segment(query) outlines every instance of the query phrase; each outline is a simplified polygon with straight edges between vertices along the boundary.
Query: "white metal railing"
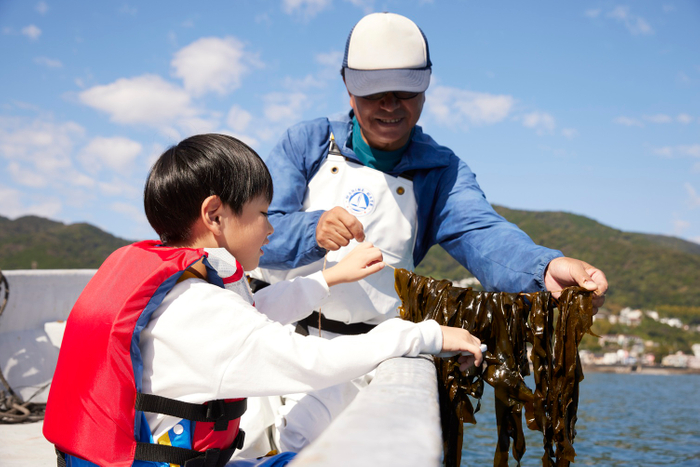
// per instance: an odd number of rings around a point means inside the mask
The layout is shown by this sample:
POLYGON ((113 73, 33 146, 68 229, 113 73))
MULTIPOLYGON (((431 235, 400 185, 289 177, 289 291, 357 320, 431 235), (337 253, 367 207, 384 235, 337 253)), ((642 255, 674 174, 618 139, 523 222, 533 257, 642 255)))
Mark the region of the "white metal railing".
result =
POLYGON ((96 270, 2 270, 9 286, 9 299, 0 319, 0 367, 10 386, 26 400, 34 395, 32 402, 45 402, 48 395, 48 386, 53 376, 64 326, 61 322, 67 318, 74 304, 85 286, 94 274, 96 270))
POLYGON ((375 376, 370 385, 362 390, 351 404, 324 432, 319 438, 297 456, 290 465, 294 467, 323 467, 375 466, 428 467, 440 465, 442 450, 442 445, 436 376, 436 371, 431 357, 422 357, 415 358, 396 358, 385 361, 377 368, 375 376))

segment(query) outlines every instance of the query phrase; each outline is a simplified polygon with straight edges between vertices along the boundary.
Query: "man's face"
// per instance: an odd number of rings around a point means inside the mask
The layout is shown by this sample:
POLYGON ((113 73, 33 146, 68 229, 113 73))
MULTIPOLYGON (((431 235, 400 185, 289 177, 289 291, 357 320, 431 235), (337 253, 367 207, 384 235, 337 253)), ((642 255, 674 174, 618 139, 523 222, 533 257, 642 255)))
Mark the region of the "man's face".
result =
POLYGON ((408 142, 412 129, 418 122, 425 100, 425 94, 421 93, 410 99, 399 99, 390 91, 383 98, 376 100, 369 100, 349 93, 350 104, 361 127, 363 139, 373 148, 386 151, 398 150, 408 142))

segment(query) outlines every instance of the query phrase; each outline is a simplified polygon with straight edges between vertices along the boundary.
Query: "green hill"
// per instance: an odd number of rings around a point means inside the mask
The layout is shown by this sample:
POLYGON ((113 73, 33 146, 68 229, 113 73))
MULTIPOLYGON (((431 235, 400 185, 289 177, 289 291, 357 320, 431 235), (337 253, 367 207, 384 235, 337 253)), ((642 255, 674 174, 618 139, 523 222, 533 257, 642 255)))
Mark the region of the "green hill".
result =
POLYGON ((83 223, 68 225, 35 216, 27 216, 12 220, 0 216, 0 269, 56 269, 97 268, 112 251, 131 242, 111 235, 89 224, 83 223))
MULTIPOLYGON (((516 210, 495 206, 496 210, 531 236, 536 243, 562 251, 566 255, 584 260, 602 269, 607 275, 610 285, 606 306, 615 311, 627 306, 635 308, 656 309, 661 313, 676 316, 700 316, 700 245, 672 237, 623 232, 606 226, 582 216, 561 212, 537 212, 516 210)), ((131 242, 113 236, 93 226, 83 223, 69 225, 34 216, 27 216, 12 220, 0 216, 0 269, 28 269, 97 268, 111 252, 131 242)), ((455 280, 472 276, 440 247, 433 247, 417 270, 418 274, 455 280)))
MULTIPOLYGON (((508 220, 519 226, 538 244, 560 250, 567 256, 581 259, 599 268, 605 272, 610 284, 606 304, 615 310, 626 306, 645 309, 658 308, 661 312, 671 307, 679 314, 690 308, 691 314, 700 314, 700 245, 672 237, 625 232, 608 227, 586 217, 562 212, 538 212, 514 210, 495 205, 496 210, 508 220)), ((440 247, 434 247, 417 269, 418 273, 439 278, 458 279, 470 275, 440 247)))

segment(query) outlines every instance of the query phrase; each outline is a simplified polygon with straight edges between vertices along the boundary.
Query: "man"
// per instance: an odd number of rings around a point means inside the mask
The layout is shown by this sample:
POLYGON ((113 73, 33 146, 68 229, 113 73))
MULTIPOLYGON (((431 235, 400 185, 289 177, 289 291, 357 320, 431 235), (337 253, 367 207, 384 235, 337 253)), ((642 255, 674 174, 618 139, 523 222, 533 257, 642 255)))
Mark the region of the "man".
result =
MULTIPOLYGON (((386 264, 413 270, 433 244, 439 244, 478 278, 485 289, 511 292, 544 290, 555 291, 577 284, 595 292, 594 307, 602 306, 608 285, 603 272, 582 261, 564 257, 561 252, 535 245, 526 234, 497 214, 490 206, 466 163, 447 148, 437 144, 416 125, 421 114, 432 68, 426 36, 410 19, 391 13, 374 13, 363 18, 349 34, 341 73, 348 91, 352 111, 344 115, 305 122, 290 128, 266 160, 275 184, 275 196, 270 207, 270 220, 276 231, 261 260, 262 278, 270 282, 308 274, 336 263, 359 242, 370 241, 382 250, 386 264)), ((338 288, 316 313, 299 323, 306 332, 332 338, 338 335, 368 332, 375 325, 396 315, 399 302, 394 289, 393 270, 387 268, 366 280, 338 288)), ((296 451, 317 436, 326 422, 338 414, 358 390, 357 386, 338 388, 333 392, 289 399, 300 402, 283 410, 282 448, 296 451)))

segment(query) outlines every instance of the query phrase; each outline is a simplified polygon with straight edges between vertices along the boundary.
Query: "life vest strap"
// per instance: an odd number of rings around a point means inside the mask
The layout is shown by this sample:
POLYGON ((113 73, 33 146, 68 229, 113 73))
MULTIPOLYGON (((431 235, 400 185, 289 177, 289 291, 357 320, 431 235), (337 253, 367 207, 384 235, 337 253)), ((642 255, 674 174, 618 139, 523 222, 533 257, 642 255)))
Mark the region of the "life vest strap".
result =
POLYGON ((231 457, 235 450, 243 446, 244 438, 244 432, 241 430, 234 441, 232 446, 228 449, 218 449, 214 448, 201 452, 194 450, 165 445, 137 442, 134 460, 138 460, 150 462, 161 462, 179 465, 183 467, 224 467, 231 457))
POLYGON ((137 393, 135 408, 139 411, 152 413, 156 413, 168 415, 197 422, 210 422, 214 423, 214 431, 223 431, 227 429, 229 421, 240 418, 245 412, 247 407, 247 399, 238 400, 227 402, 224 400, 218 400, 210 401, 205 404, 197 404, 184 402, 151 394, 137 393))
MULTIPOLYGON (((137 442, 135 451, 134 460, 138 460, 152 462, 161 462, 179 465, 183 467, 224 467, 231 457, 236 449, 242 449, 245 439, 245 431, 239 430, 238 434, 229 448, 224 450, 213 448, 202 452, 194 450, 166 445, 137 442)), ((66 454, 55 447, 57 458, 57 467, 66 467, 66 454)))

